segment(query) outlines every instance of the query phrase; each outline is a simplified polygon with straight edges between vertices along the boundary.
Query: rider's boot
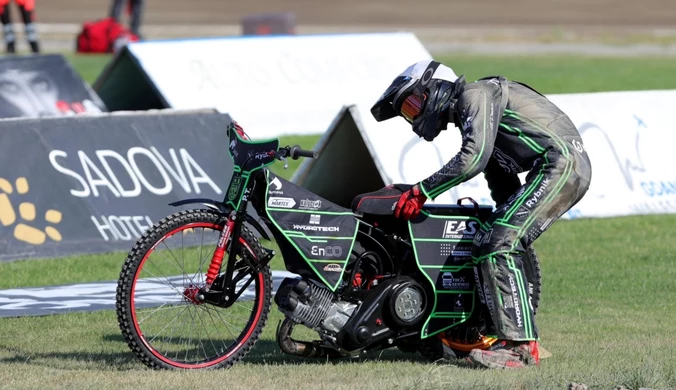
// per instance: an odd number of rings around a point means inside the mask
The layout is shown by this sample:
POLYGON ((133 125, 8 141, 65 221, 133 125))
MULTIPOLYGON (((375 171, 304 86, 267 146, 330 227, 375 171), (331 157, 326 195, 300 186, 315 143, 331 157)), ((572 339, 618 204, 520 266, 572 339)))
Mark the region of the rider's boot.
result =
POLYGON ((499 340, 486 350, 475 349, 471 351, 468 357, 468 361, 473 364, 484 368, 501 369, 523 368, 534 365, 539 365, 539 350, 537 341, 519 341, 499 340))

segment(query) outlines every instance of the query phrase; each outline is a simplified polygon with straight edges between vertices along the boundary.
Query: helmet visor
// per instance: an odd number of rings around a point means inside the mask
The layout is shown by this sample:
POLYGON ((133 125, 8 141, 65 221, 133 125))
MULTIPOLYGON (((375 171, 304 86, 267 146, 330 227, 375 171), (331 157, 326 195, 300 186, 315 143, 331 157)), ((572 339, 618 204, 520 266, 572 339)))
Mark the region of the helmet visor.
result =
POLYGON ((402 117, 412 124, 416 117, 421 113, 425 101, 423 96, 422 98, 416 94, 411 94, 403 101, 400 109, 400 113, 402 117))
POLYGON ((402 88, 405 88, 408 84, 412 82, 410 77, 402 77, 400 76, 395 79, 381 96, 371 109, 371 112, 373 116, 378 122, 390 119, 397 115, 394 107, 393 106, 394 100, 398 93, 400 93, 402 88))

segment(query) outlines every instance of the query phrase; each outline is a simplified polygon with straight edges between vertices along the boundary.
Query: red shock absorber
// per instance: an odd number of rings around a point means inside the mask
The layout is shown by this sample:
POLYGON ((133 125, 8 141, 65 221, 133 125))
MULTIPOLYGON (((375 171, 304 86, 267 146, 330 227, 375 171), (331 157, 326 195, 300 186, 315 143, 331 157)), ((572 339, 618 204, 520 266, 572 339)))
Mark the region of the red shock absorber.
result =
POLYGON ((218 275, 222 264, 226 249, 226 246, 231 232, 234 225, 234 220, 228 219, 219 237, 219 240, 206 275, 206 288, 207 292, 218 275))

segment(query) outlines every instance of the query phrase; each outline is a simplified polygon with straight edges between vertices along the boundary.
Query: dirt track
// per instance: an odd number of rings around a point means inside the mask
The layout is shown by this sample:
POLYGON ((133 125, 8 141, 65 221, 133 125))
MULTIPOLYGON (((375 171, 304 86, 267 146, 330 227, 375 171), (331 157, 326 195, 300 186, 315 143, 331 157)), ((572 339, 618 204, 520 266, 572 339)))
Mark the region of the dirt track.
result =
MULTIPOLYGON (((676 0, 416 0, 204 0, 146 0, 144 24, 238 24, 244 15, 265 12, 293 12, 299 25, 350 26, 355 25, 447 26, 452 27, 478 25, 492 26, 519 25, 580 26, 584 25, 651 26, 676 27, 676 0)), ((41 23, 77 23, 105 16, 111 3, 109 0, 36 0, 37 17, 41 23)))

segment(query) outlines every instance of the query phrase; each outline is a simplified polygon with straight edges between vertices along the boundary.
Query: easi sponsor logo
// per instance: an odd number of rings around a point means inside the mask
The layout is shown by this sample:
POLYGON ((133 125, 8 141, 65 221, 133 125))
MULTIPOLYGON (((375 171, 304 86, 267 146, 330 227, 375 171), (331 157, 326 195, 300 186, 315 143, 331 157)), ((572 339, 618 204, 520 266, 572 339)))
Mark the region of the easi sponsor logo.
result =
POLYGON ((548 186, 550 180, 549 178, 545 178, 542 182, 538 188, 528 200, 526 201, 526 205, 528 208, 532 208, 539 200, 544 193, 544 191, 548 186))
POLYGON ((328 227, 324 226, 313 226, 307 225, 293 224, 293 229, 298 230, 310 231, 325 232, 339 232, 339 227, 335 227, 331 226, 328 227))
POLYGON ((342 248, 339 246, 326 246, 324 247, 315 245, 311 247, 311 253, 313 256, 324 257, 342 257, 342 248))
POLYGON ((311 213, 309 222, 310 224, 319 225, 321 221, 321 215, 312 214, 311 213))
POLYGON ((442 275, 442 287, 445 289, 470 289, 470 284, 464 276, 455 276, 450 272, 444 272, 442 275))
POLYGON ((106 241, 128 241, 137 240, 149 228, 153 225, 151 218, 147 215, 139 216, 96 216, 92 215, 90 218, 94 225, 97 229, 101 236, 106 241))
POLYGON ((471 221, 467 222, 463 220, 453 220, 451 221, 446 221, 444 226, 444 230, 442 238, 447 239, 473 239, 477 231, 477 221, 471 221))
POLYGON ((330 264, 328 264, 322 269, 326 272, 342 272, 343 269, 341 265, 340 264, 336 264, 332 263, 330 264))
POLYGON ((131 198, 140 196, 144 190, 156 195, 166 195, 172 192, 176 184, 187 193, 202 194, 202 186, 207 186, 219 195, 221 190, 202 168, 186 149, 169 149, 167 158, 156 148, 131 147, 124 155, 112 150, 97 150, 89 154, 79 149, 74 157, 63 150, 52 150, 47 157, 55 170, 76 180, 79 186, 70 190, 71 195, 82 198, 108 196, 131 198), (159 183, 155 179, 152 184, 146 177, 157 177, 159 173, 159 183), (139 165, 147 169, 142 170, 139 165))
POLYGON ((294 199, 293 198, 283 197, 270 197, 268 200, 268 207, 283 208, 293 208, 293 207, 296 203, 294 199))
POLYGON ((511 290, 512 294, 512 300, 517 322, 517 327, 522 328, 523 326, 523 320, 520 306, 519 301, 517 288, 514 279, 511 273, 508 277, 511 290))
POLYGON ((322 201, 318 200, 302 199, 301 201, 300 199, 300 204, 299 209, 310 210, 316 210, 320 209, 322 205, 322 201))
POLYGON ((268 192, 269 194, 274 195, 283 195, 282 186, 282 184, 278 177, 276 177, 269 183, 268 192))
POLYGON ((650 197, 660 197, 665 196, 676 195, 676 180, 671 180, 667 181, 651 181, 641 182, 640 185, 646 195, 650 197))

